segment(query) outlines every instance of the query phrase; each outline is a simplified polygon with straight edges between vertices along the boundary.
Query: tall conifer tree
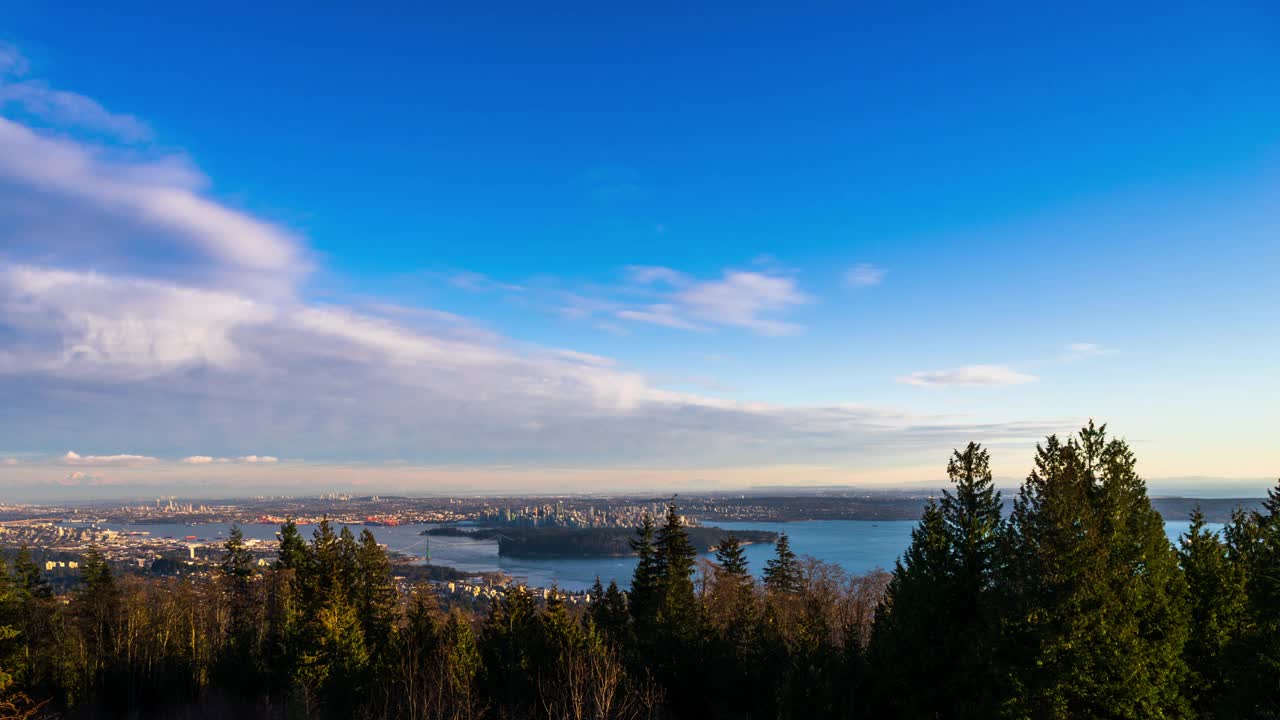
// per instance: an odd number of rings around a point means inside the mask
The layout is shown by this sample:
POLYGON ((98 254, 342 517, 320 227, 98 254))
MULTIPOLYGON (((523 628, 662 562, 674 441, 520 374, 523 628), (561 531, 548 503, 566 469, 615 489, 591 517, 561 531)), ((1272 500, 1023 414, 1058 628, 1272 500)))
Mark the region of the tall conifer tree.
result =
POLYGON ((719 573, 723 575, 738 578, 748 577, 746 556, 741 541, 732 533, 728 533, 716 549, 715 555, 719 573))
POLYGON ((802 580, 799 559, 791 548, 789 538, 786 533, 780 533, 775 546, 775 556, 767 562, 763 574, 764 585, 770 592, 779 593, 794 593, 800 591, 802 580))
POLYGON ((655 619, 660 606, 662 587, 661 570, 655 544, 656 528, 652 517, 647 512, 642 516, 641 526, 636 530, 636 535, 630 542, 631 547, 638 557, 638 561, 634 571, 629 596, 629 608, 639 633, 647 634, 655 619))
POLYGON ((1186 585, 1160 517, 1150 505, 1144 483, 1135 471, 1136 459, 1124 441, 1106 438, 1105 429, 1091 423, 1065 443, 1052 436, 1037 448, 1036 467, 1023 485, 1007 527, 1001 582, 1007 592, 1005 645, 1012 689, 1006 708, 1013 717, 1120 717, 1125 718, 1180 717, 1188 711, 1183 689, 1187 668, 1182 654, 1187 635, 1186 585))
POLYGON ((398 598, 387 554, 377 542, 371 531, 366 528, 361 533, 355 558, 356 576, 354 591, 357 610, 365 637, 373 653, 378 653, 387 647, 395 630, 395 620, 398 598))
POLYGON ((16 555, 13 570, 15 586, 20 590, 36 598, 48 598, 52 596, 52 591, 40 568, 32 559, 28 546, 23 544, 16 555))
POLYGON ((1227 548, 1217 534, 1208 530, 1203 513, 1198 506, 1192 513, 1189 530, 1180 540, 1179 558, 1189 589, 1190 611, 1190 631, 1184 654, 1189 670, 1187 685, 1189 700, 1201 718, 1219 718, 1226 695, 1237 677, 1226 665, 1228 648, 1240 636, 1246 612, 1243 571, 1229 561, 1227 548))
POLYGON ((691 543, 674 500, 668 503, 664 524, 657 534, 656 543, 657 564, 661 574, 661 611, 662 621, 680 632, 686 631, 696 618, 696 603, 693 580, 697 552, 691 543))
POLYGON ((1244 573, 1247 598, 1244 623, 1238 637, 1228 650, 1228 678, 1233 682, 1225 703, 1224 716, 1271 718, 1280 717, 1280 482, 1267 493, 1260 511, 1238 512, 1227 532, 1234 562, 1244 573))
POLYGON ((953 488, 945 490, 940 503, 930 502, 890 585, 885 607, 877 618, 873 640, 875 688, 887 700, 884 704, 912 717, 950 716, 979 718, 993 716, 998 704, 999 680, 994 668, 998 631, 994 585, 1001 520, 1001 500, 992 480, 988 453, 974 442, 961 451, 954 451, 946 469, 953 488))

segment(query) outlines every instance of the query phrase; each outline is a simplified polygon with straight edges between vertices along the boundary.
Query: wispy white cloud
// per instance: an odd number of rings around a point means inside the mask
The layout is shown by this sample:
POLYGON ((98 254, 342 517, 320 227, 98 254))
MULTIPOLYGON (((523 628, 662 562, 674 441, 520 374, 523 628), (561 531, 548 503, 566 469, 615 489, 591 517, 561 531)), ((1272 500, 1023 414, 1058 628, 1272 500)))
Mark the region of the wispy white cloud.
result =
POLYGON ((952 369, 914 372, 909 375, 897 378, 898 383, 922 387, 961 386, 994 386, 1023 384, 1037 381, 1038 377, 1001 365, 972 365, 952 369))
POLYGON ((19 49, 12 45, 5 43, 0 43, 0 81, 10 77, 18 77, 25 76, 29 70, 29 63, 19 49))
POLYGON ((198 466, 214 464, 237 463, 260 464, 274 464, 280 462, 278 457, 263 455, 249 455, 232 458, 226 457, 217 457, 206 455, 195 455, 186 457, 178 461, 180 464, 198 466))
POLYGON ((0 82, 0 106, 15 106, 27 114, 63 126, 70 126, 94 132, 100 132, 128 142, 139 142, 151 138, 151 130, 134 116, 110 112, 91 99, 79 94, 53 89, 41 81, 26 80, 17 82, 0 82))
POLYGON ((93 455, 83 456, 73 451, 69 451, 59 458, 60 464, 78 466, 115 467, 131 467, 154 464, 160 462, 158 458, 147 456, 131 454, 102 455, 93 455))
POLYGON ((1097 344, 1080 342, 1070 344, 1065 348, 1063 359, 1069 361, 1082 360, 1111 354, 1115 351, 1097 344))
POLYGON ((612 367, 616 365, 616 361, 610 358, 588 353, 564 349, 556 350, 551 353, 553 357, 569 361, 597 367, 612 367))
POLYGON ((132 115, 111 113, 94 100, 79 94, 53 88, 41 80, 25 78, 29 71, 29 64, 17 48, 6 45, 0 47, 0 110, 15 110, 29 117, 36 118, 63 128, 71 128, 109 135, 116 139, 131 142, 146 140, 151 136, 150 128, 132 115))
POLYGON ((776 317, 798 306, 812 302, 812 298, 800 290, 792 276, 765 272, 726 270, 719 279, 700 281, 671 268, 652 266, 634 266, 629 269, 630 283, 643 286, 661 285, 667 289, 658 293, 658 302, 623 306, 613 312, 617 318, 684 330, 705 331, 717 328, 737 328, 768 336, 788 335, 800 332, 801 326, 776 317))
POLYGON ((680 311, 676 306, 663 303, 659 303, 645 306, 641 309, 626 309, 617 311, 615 316, 621 319, 634 321, 678 329, 704 332, 708 330, 707 326, 693 322, 680 315, 680 311))
POLYGON ((755 272, 727 271, 720 280, 695 284, 684 289, 677 294, 676 301, 695 317, 714 324, 745 328, 764 335, 785 335, 799 332, 800 326, 765 316, 770 314, 783 312, 794 307, 812 302, 811 298, 799 290, 793 278, 755 272))
POLYGON ((66 486, 79 486, 89 484, 95 484, 100 480, 100 476, 90 475, 82 471, 72 471, 62 478, 59 483, 66 486))
POLYGON ((844 281, 846 286, 858 288, 878 285, 882 283, 888 271, 875 265, 867 263, 860 263, 851 267, 845 272, 844 281))
POLYGON ((631 282, 644 285, 655 283, 664 283, 675 286, 684 286, 690 284, 691 279, 685 274, 667 267, 656 266, 634 265, 627 268, 628 277, 631 282))
POLYGON ((499 281, 485 274, 468 271, 458 271, 449 276, 448 280, 451 285, 464 290, 480 293, 497 291, 516 292, 523 292, 525 288, 518 284, 499 281))
POLYGON ((249 455, 236 458, 237 461, 241 462, 259 464, 273 464, 279 462, 278 457, 270 456, 249 455))

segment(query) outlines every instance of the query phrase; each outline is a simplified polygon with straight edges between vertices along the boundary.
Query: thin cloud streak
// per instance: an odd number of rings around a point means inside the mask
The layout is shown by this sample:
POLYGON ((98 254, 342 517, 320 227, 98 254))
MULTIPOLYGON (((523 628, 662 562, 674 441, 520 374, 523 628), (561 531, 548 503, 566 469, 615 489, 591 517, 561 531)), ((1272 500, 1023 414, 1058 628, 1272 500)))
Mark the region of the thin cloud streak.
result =
POLYGON ((633 266, 627 269, 631 286, 622 294, 655 293, 659 301, 645 304, 625 304, 614 312, 615 318, 677 329, 704 332, 719 328, 743 329, 759 335, 770 336, 792 335, 802 331, 800 325, 777 318, 796 307, 813 302, 813 298, 798 289, 795 279, 789 276, 764 272, 726 270, 718 280, 699 281, 674 269, 658 266, 633 266))
POLYGON ((888 271, 871 263, 859 263, 848 269, 844 275, 845 286, 856 288, 871 287, 882 283, 888 271))
POLYGON ((1039 380, 1036 376, 1020 372, 1003 365, 972 365, 963 367, 936 371, 918 371, 896 379, 897 383, 921 387, 972 386, 999 386, 1031 383, 1039 380))

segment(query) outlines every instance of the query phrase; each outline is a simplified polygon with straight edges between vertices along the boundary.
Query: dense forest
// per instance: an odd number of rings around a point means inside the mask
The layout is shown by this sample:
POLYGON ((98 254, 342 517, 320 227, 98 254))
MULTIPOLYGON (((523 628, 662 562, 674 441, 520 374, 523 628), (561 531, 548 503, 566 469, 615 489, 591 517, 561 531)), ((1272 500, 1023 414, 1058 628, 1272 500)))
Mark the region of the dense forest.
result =
POLYGON ((1008 514, 993 484, 986 450, 974 444, 954 453, 946 468, 952 486, 925 510, 894 572, 860 576, 796 555, 783 535, 758 583, 732 536, 719 545, 714 563, 700 563, 673 501, 664 518, 648 518, 631 540, 639 559, 629 591, 597 585, 585 609, 513 589, 482 613, 440 607, 428 584, 397 588, 387 556, 368 531, 358 538, 322 523, 308 543, 291 522, 282 528, 279 557, 272 567, 260 569, 237 531, 228 539, 219 572, 213 578, 151 579, 116 576, 96 551, 83 558, 81 583, 67 595, 54 595, 27 554, 20 554, 0 578, 0 717, 529 718, 1280 718, 1280 484, 1258 510, 1238 510, 1220 533, 1209 532, 1198 512, 1177 547, 1169 544, 1128 446, 1091 424, 1074 437, 1043 442, 1008 514))

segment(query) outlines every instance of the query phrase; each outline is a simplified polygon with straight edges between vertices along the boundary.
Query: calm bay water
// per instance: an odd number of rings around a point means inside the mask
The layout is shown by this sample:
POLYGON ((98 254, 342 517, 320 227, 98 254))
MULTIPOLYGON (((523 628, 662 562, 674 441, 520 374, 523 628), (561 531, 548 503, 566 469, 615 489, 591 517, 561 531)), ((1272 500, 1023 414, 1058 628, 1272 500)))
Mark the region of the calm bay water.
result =
MULTIPOLYGON (((839 565, 853 573, 862 573, 877 568, 892 569, 895 561, 909 543, 914 521, 865 521, 820 520, 785 523, 723 522, 715 524, 721 528, 769 530, 788 533, 795 552, 839 565)), ((428 540, 433 564, 452 566, 463 572, 499 571, 524 580, 532 586, 558 586, 567 590, 588 589, 598 575, 605 584, 612 578, 623 586, 628 584, 636 562, 634 558, 517 559, 498 557, 496 542, 452 537, 433 537, 428 540)), ((154 537, 179 539, 194 535, 201 543, 225 540, 231 526, 215 523, 192 526, 169 524, 108 524, 98 526, 123 531, 147 531, 154 537)), ((370 526, 377 539, 391 550, 421 557, 427 554, 428 538, 418 534, 429 525, 370 526)), ((746 546, 746 554, 752 570, 758 574, 773 553, 772 544, 746 546)), ((274 541, 278 526, 252 524, 241 527, 246 537, 274 541)), ((1164 523, 1166 532, 1173 543, 1189 527, 1186 521, 1164 523)), ((304 537, 309 537, 315 526, 299 526, 304 537)), ((365 526, 353 525, 350 530, 358 535, 365 526)))

